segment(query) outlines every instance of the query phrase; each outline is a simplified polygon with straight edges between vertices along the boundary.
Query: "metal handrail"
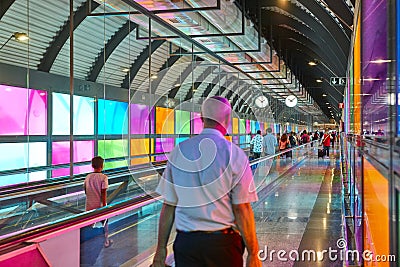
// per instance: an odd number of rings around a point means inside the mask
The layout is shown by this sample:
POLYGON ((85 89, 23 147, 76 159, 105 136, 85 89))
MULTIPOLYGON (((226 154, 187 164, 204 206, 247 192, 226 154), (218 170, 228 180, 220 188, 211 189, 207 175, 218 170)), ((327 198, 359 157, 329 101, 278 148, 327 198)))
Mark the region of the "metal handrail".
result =
POLYGON ((0 239, 0 255, 2 250, 9 249, 13 246, 19 246, 23 243, 41 242, 41 241, 45 240, 51 236, 57 235, 61 232, 66 232, 94 224, 96 222, 104 220, 150 204, 162 198, 157 195, 146 194, 136 197, 133 199, 110 205, 91 211, 84 212, 81 214, 75 215, 50 223, 31 228, 27 230, 23 230, 5 235, 3 239, 0 239))
POLYGON ((263 162, 267 160, 272 159, 276 157, 287 153, 288 152, 301 148, 302 148, 312 143, 319 143, 319 141, 317 139, 316 141, 312 141, 308 143, 293 147, 294 148, 289 148, 279 152, 273 155, 270 155, 253 160, 250 162, 250 166, 252 166, 259 163, 263 162))

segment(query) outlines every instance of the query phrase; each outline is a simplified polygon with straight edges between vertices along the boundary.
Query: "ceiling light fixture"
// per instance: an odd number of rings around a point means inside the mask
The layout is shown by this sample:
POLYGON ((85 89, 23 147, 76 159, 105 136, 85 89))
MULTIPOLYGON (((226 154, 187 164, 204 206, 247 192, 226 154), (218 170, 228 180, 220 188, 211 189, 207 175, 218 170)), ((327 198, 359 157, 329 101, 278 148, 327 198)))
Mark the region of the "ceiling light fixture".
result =
POLYGON ((370 63, 379 64, 385 63, 389 63, 393 61, 394 60, 385 59, 387 60, 383 59, 376 59, 378 60, 374 60, 370 61, 370 63))
POLYGON ((122 71, 125 72, 129 72, 130 69, 128 68, 122 68, 122 71))
POLYGON ((157 79, 158 78, 157 74, 153 74, 149 77, 152 79, 157 79))
POLYGON ((19 32, 15 32, 13 35, 14 38, 18 41, 27 41, 29 38, 30 37, 26 34, 28 33, 19 32))
POLYGON ((381 79, 377 78, 364 78, 363 81, 378 81, 381 79))
POLYGON ((21 42, 29 40, 29 36, 26 34, 28 33, 16 32, 13 34, 12 34, 0 48, 0 50, 13 38, 17 41, 21 42))
POLYGON ((324 81, 321 79, 317 79, 316 82, 318 83, 322 83, 324 81))
POLYGON ((324 97, 328 96, 326 94, 322 94, 323 98, 324 97))
POLYGON ((316 60, 314 61, 310 61, 309 60, 308 65, 312 66, 316 66, 318 63, 316 60))

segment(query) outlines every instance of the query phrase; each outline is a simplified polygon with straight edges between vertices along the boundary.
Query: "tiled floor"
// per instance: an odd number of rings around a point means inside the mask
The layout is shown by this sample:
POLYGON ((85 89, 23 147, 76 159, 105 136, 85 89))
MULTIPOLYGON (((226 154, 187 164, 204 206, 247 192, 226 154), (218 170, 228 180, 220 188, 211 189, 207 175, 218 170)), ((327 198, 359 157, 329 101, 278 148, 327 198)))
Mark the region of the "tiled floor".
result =
POLYGON ((331 261, 326 253, 321 254, 321 250, 337 249, 336 242, 341 236, 341 207, 340 182, 338 161, 332 154, 331 159, 321 159, 311 158, 289 171, 280 185, 270 192, 254 206, 257 223, 257 235, 259 239, 260 249, 265 251, 259 256, 264 257, 263 266, 342 266, 341 260, 331 261), (291 260, 297 258, 297 252, 299 256, 299 261, 291 260), (315 250, 315 261, 313 254, 315 250))

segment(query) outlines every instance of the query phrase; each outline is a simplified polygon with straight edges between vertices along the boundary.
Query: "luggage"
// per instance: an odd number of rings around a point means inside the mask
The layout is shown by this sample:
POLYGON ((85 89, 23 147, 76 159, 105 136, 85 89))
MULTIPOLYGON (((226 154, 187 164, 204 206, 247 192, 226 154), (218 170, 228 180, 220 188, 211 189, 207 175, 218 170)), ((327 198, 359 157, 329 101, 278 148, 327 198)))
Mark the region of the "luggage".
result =
POLYGON ((319 157, 323 158, 324 157, 324 153, 323 149, 318 149, 318 158, 321 158, 319 157))

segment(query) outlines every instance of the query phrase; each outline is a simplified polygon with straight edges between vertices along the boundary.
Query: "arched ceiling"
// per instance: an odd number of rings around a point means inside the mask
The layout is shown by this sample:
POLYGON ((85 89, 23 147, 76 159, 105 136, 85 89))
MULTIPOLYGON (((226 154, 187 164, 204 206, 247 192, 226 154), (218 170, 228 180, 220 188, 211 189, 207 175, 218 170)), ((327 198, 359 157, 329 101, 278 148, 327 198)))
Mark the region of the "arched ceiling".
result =
MULTIPOLYGON (((338 103, 343 101, 343 87, 334 87, 329 84, 330 77, 345 77, 352 30, 354 0, 237 0, 222 3, 236 12, 232 5, 233 1, 238 8, 245 1, 246 19, 250 18, 257 27, 261 26, 261 35, 265 38, 263 46, 271 45, 280 58, 327 116, 331 117, 331 110, 338 112, 338 103), (313 59, 319 63, 312 67, 307 64, 313 59), (322 79, 322 84, 316 81, 322 79)), ((153 57, 151 73, 161 72, 158 79, 153 81, 152 93, 165 93, 169 86, 168 97, 188 99, 197 94, 204 96, 213 95, 218 80, 223 78, 213 75, 212 68, 199 67, 205 59, 202 54, 191 59, 195 63, 189 64, 185 55, 185 48, 181 47, 179 53, 169 55, 166 40, 152 40, 151 45, 146 41, 137 38, 138 24, 121 16, 98 18, 91 18, 87 15, 98 10, 108 12, 114 11, 107 8, 103 10, 98 0, 74 0, 73 27, 75 37, 73 42, 77 48, 75 54, 75 61, 80 63, 74 77, 93 82, 100 82, 105 78, 105 83, 122 88, 133 88, 142 82, 148 74, 149 54, 153 57), (197 93, 192 92, 184 81, 190 78, 194 79, 193 89, 199 89, 197 93), (129 52, 129 61, 123 60, 129 52), (182 82, 183 86, 174 86, 182 82), (211 84, 205 82, 206 77, 211 84), (91 38, 87 39, 88 32, 91 38)), ((70 26, 71 19, 68 12, 69 0, 60 1, 58 6, 49 0, 41 1, 42 8, 31 8, 30 29, 32 36, 30 43, 34 57, 24 55, 23 45, 12 41, 3 49, 0 61, 25 67, 26 58, 29 58, 30 67, 40 71, 63 75, 68 66, 68 54, 70 26), (45 21, 41 20, 48 14, 54 14, 45 21), (13 58, 15 62, 9 63, 9 58, 13 58)), ((15 18, 23 17, 27 3, 22 0, 2 0, 0 4, 0 21, 5 26, 0 31, 0 44, 4 44, 13 32, 23 30, 15 18)), ((239 95, 251 100, 248 81, 226 77, 224 81, 230 86, 223 86, 222 92, 233 100, 234 106, 240 108, 247 100, 239 100, 239 95), (238 94, 226 90, 235 86, 239 86, 238 94)), ((240 62, 249 55, 245 51, 235 54, 236 60, 240 62)), ((272 58, 272 51, 270 56, 262 56, 254 54, 252 60, 259 61, 263 58, 272 58)), ((243 65, 244 72, 254 70, 254 65, 243 65)), ((226 44, 230 46, 236 37, 225 38, 226 44)), ((245 42, 255 42, 247 35, 242 37, 245 42)), ((275 93, 274 97, 282 101, 283 97, 275 93)), ((173 44, 171 49, 177 52, 178 47, 173 44)), ((265 79, 272 83, 275 77, 265 79)), ((165 0, 172 5, 175 0, 165 0)), ((252 77, 263 76, 265 74, 257 74, 252 77)), ((238 50, 237 44, 233 50, 238 50)))
MULTIPOLYGON (((327 116, 331 117, 331 110, 334 115, 339 114, 338 103, 343 101, 344 86, 331 86, 330 77, 346 77, 347 62, 350 46, 355 1, 345 0, 256 0, 254 5, 247 5, 250 16, 254 21, 261 20, 263 36, 268 39, 279 55, 286 63, 309 93, 327 116), (316 66, 309 66, 310 61, 318 62, 316 66)), ((339 119, 336 115, 335 121, 339 119)))

